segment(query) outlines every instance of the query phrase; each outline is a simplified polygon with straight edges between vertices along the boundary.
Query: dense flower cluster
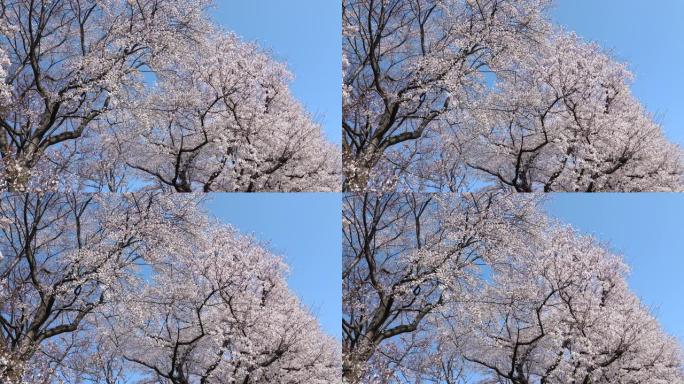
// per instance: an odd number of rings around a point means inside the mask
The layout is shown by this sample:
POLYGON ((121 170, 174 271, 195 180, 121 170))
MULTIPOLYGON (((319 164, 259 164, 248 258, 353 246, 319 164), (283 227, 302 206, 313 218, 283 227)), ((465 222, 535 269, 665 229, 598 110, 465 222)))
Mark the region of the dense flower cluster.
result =
POLYGON ((447 0, 443 1, 423 0, 344 0, 344 64, 343 152, 346 190, 462 191, 466 189, 493 188, 518 191, 670 191, 682 189, 684 172, 682 150, 665 138, 661 128, 629 92, 631 72, 596 46, 552 25, 545 11, 551 0, 447 0))
POLYGON ((43 195, 7 194, 0 199, 0 321, 0 377, 3 383, 51 383, 74 382, 111 383, 119 381, 216 384, 231 382, 250 384, 308 382, 322 384, 338 382, 341 358, 338 342, 322 332, 316 320, 287 287, 284 263, 254 240, 208 218, 198 206, 201 197, 191 194, 164 195, 145 193, 122 195, 47 194, 43 195))
POLYGON ((90 0, 77 2, 12 0, 3 3, 0 9, 0 140, 0 190, 67 190, 128 191, 141 188, 182 191, 335 191, 341 183, 341 161, 338 148, 326 141, 320 127, 288 91, 288 84, 291 77, 284 67, 259 49, 216 27, 205 11, 210 4, 209 0, 90 0))
POLYGON ((191 50, 178 51, 162 63, 158 63, 156 85, 144 98, 124 110, 130 117, 123 116, 121 121, 131 121, 130 131, 125 136, 134 141, 122 143, 122 154, 135 153, 140 155, 127 159, 128 164, 153 182, 182 191, 191 191, 196 187, 204 191, 334 191, 339 189, 339 175, 340 159, 337 149, 323 138, 321 130, 294 100, 287 89, 287 81, 291 76, 282 65, 275 62, 253 45, 241 42, 237 37, 220 32, 210 34, 191 50))
POLYGON ((679 342, 664 332, 649 311, 629 289, 626 279, 627 269, 621 258, 596 241, 546 217, 538 208, 539 196, 483 193, 475 195, 394 194, 390 195, 359 194, 345 198, 343 261, 343 375, 346 383, 412 383, 423 382, 476 383, 678 383, 684 381, 684 358, 679 342))

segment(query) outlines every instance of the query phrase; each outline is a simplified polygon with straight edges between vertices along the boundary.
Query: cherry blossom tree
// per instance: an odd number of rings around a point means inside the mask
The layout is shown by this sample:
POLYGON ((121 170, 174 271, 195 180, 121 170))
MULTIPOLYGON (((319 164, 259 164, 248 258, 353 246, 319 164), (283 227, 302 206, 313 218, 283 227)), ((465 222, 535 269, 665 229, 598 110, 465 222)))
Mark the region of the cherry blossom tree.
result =
POLYGON ((15 191, 34 190, 63 190, 128 191, 144 185, 150 188, 179 190, 337 190, 340 176, 339 150, 324 140, 320 128, 286 90, 290 76, 282 67, 253 46, 217 30, 206 12, 211 0, 127 0, 49 1, 10 0, 1 5, 0 72, 3 82, 0 91, 0 147, 2 188, 15 191))
POLYGON ((475 98, 482 93, 484 80, 483 73, 498 62, 517 52, 525 41, 535 38, 538 30, 546 28, 541 13, 547 1, 541 0, 514 1, 498 0, 476 1, 452 0, 443 1, 421 0, 344 0, 343 18, 346 34, 343 48, 347 62, 344 81, 348 95, 345 101, 343 121, 343 150, 346 174, 345 189, 352 190, 371 188, 384 189, 393 187, 397 182, 396 178, 421 157, 422 149, 416 143, 430 140, 445 121, 445 114, 452 109, 464 108, 470 98, 475 98))
POLYGON ((71 161, 81 150, 77 139, 85 135, 95 135, 97 124, 127 90, 140 84, 141 70, 159 53, 174 49, 194 29, 201 26, 201 13, 206 4, 192 0, 178 0, 164 1, 148 0, 135 2, 118 0, 73 2, 33 1, 16 0, 3 2, 3 18, 11 32, 3 36, 2 45, 11 62, 5 81, 12 89, 12 108, 3 112, 0 142, 4 164, 4 178, 10 190, 26 190, 35 179, 38 188, 50 181, 40 179, 46 177, 55 182, 55 173, 65 178, 72 173, 71 161))
POLYGON ((533 204, 523 197, 516 201, 504 199, 495 194, 465 196, 461 199, 425 194, 390 194, 384 195, 365 194, 348 196, 345 200, 344 214, 343 273, 343 321, 344 379, 348 382, 387 382, 400 371, 410 356, 424 356, 434 329, 433 317, 477 283, 481 265, 494 263, 498 256, 497 248, 510 246, 515 238, 512 234, 525 228, 520 223, 532 218, 533 212, 529 212, 533 204))
POLYGON ((678 383, 684 379, 684 358, 679 343, 664 332, 650 312, 629 289, 626 279, 627 268, 621 258, 596 241, 550 219, 538 208, 539 196, 484 194, 473 195, 430 195, 422 194, 350 195, 346 200, 344 219, 343 378, 347 383, 500 383, 505 384, 558 383, 678 383))
POLYGON ((105 303, 125 290, 133 281, 138 264, 146 260, 153 261, 165 246, 176 243, 180 233, 201 223, 196 211, 187 209, 193 205, 178 198, 171 199, 151 194, 110 196, 88 195, 33 194, 21 195, 8 194, 0 199, 0 216, 4 221, 0 231, 3 258, 0 262, 0 280, 2 289, 0 321, 1 336, 0 349, 27 370, 23 373, 14 366, 3 367, 5 375, 18 380, 22 375, 33 378, 34 382, 40 382, 86 340, 90 317, 105 303))
POLYGON ((670 191, 682 188, 682 149, 666 140, 660 128, 631 95, 628 85, 632 75, 626 70, 625 66, 614 61, 593 44, 587 44, 570 34, 561 33, 551 38, 538 55, 513 64, 515 71, 501 72, 496 88, 470 116, 469 120, 474 122, 472 130, 464 129, 444 140, 444 150, 463 151, 465 162, 488 180, 502 188, 525 192, 536 190, 589 192, 598 191, 670 191))
POLYGON ((227 381, 239 383, 333 383, 338 381, 341 356, 337 342, 322 333, 315 320, 288 289, 284 277, 285 265, 251 238, 236 234, 231 228, 220 227, 212 229, 203 242, 194 245, 182 253, 175 253, 155 266, 154 283, 146 285, 143 291, 122 302, 129 310, 118 310, 122 314, 115 328, 124 360, 133 363, 133 368, 149 375, 149 379, 177 384, 194 383, 223 383, 227 381))
POLYGON ((283 65, 276 63, 254 45, 241 42, 233 35, 216 32, 210 33, 189 51, 177 52, 158 69, 157 86, 141 101, 135 100, 136 105, 126 109, 131 112, 131 132, 123 136, 133 138, 133 143, 123 143, 121 155, 134 154, 126 163, 164 188, 185 192, 197 189, 203 191, 339 191, 341 159, 335 147, 325 141, 320 128, 292 97, 287 88, 288 81, 291 77, 283 65))
POLYGON ((546 13, 551 0, 445 0, 344 0, 344 69, 343 150, 346 190, 396 190, 460 191, 485 187, 519 191, 653 191, 682 189, 682 149, 666 140, 659 126, 629 92, 630 72, 597 47, 553 26, 546 13))
POLYGON ((495 383, 671 383, 684 380, 681 349, 675 339, 664 334, 656 320, 629 290, 625 278, 627 268, 620 258, 608 252, 591 238, 578 236, 572 229, 565 227, 554 227, 514 256, 512 261, 495 266, 491 283, 476 304, 463 309, 462 316, 470 334, 466 335, 468 342, 459 341, 468 348, 462 353, 466 360, 476 363, 495 383))
POLYGON ((198 206, 203 196, 190 194, 161 194, 149 192, 137 194, 5 194, 0 201, 0 312, 0 377, 3 383, 53 383, 72 382, 109 383, 128 382, 209 383, 240 382, 244 383, 301 382, 304 377, 315 383, 334 383, 339 376, 341 354, 338 343, 321 331, 315 319, 287 288, 284 263, 253 240, 211 219, 198 206))

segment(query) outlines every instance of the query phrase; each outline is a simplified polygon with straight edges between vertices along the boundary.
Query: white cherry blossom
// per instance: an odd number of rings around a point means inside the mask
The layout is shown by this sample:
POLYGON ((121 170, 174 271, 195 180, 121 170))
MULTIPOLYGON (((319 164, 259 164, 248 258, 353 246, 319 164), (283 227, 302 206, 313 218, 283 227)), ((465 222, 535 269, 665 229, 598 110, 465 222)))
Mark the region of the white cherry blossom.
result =
POLYGON ((613 253, 603 244, 547 217, 538 206, 543 198, 534 194, 511 194, 487 192, 476 194, 353 194, 346 197, 344 211, 343 276, 343 378, 346 383, 396 384, 401 383, 498 383, 502 384, 583 383, 679 383, 684 381, 684 357, 680 343, 661 328, 657 320, 629 288, 627 281, 628 269, 621 257, 613 253))
POLYGON ((145 189, 192 191, 338 191, 341 183, 341 160, 338 148, 326 140, 320 126, 289 93, 290 73, 261 50, 220 29, 210 20, 210 0, 87 0, 83 1, 9 0, 0 5, 0 177, 0 190, 22 191, 77 190, 118 192, 145 189))
POLYGON ((682 149, 665 138, 662 128, 629 91, 631 74, 625 66, 597 47, 552 24, 547 10, 552 0, 344 0, 343 5, 343 27, 344 86, 343 124, 344 190, 390 191, 395 190, 459 192, 493 188, 523 192, 538 191, 682 191, 684 173, 682 149))

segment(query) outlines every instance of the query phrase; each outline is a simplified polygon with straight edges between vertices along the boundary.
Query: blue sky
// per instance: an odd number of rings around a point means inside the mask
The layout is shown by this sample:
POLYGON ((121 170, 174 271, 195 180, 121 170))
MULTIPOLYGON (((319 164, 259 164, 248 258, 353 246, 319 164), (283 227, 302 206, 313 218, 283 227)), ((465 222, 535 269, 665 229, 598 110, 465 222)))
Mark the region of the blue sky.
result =
POLYGON ((549 213, 574 227, 584 233, 591 234, 608 245, 616 252, 623 255, 631 268, 630 286, 646 305, 652 308, 665 329, 684 343, 684 307, 681 302, 684 291, 684 194, 658 194, 634 193, 632 194, 552 194, 546 205, 549 213))
POLYGON ((656 1, 636 0, 556 0, 552 13, 555 21, 576 32, 585 39, 598 42, 603 48, 612 52, 620 61, 629 63, 629 67, 635 74, 633 92, 662 125, 668 137, 679 144, 684 146, 684 97, 681 92, 684 86, 684 0, 660 0, 656 1))
POLYGON ((341 194, 333 193, 303 193, 289 194, 267 193, 250 194, 234 193, 213 193, 206 204, 208 211, 222 221, 231 224, 244 233, 252 234, 261 241, 268 242, 272 251, 284 257, 290 267, 289 286, 319 319, 324 330, 329 334, 341 340, 340 318, 341 314, 341 248, 342 240, 341 217, 341 194))
POLYGON ((327 137, 335 143, 341 143, 341 0, 216 0, 216 6, 212 13, 215 21, 249 41, 257 42, 261 46, 271 51, 276 59, 286 62, 295 76, 291 89, 296 97, 305 105, 307 109, 324 127, 327 137))

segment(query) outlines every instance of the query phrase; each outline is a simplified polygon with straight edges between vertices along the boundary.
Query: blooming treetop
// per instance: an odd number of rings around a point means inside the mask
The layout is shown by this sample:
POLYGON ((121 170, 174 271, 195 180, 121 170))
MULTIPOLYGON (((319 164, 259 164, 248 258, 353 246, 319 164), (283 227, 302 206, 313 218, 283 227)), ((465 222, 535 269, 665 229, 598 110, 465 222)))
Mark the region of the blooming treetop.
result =
POLYGON ((39 382, 73 358, 80 359, 69 352, 75 348, 86 352, 91 319, 103 304, 119 296, 135 282, 140 263, 153 262, 163 253, 163 247, 179 244, 183 232, 200 223, 200 218, 189 207, 191 202, 151 195, 122 195, 118 197, 89 195, 17 195, 5 194, 0 201, 0 216, 7 222, 0 230, 2 252, 4 257, 0 263, 2 294, 0 301, 2 330, 0 349, 18 363, 0 367, 0 372, 16 381, 23 377, 39 382))
POLYGON ((621 259, 596 241, 548 218, 536 207, 540 197, 484 193, 475 195, 431 195, 427 194, 353 195, 346 198, 344 214, 343 277, 343 378, 348 383, 407 383, 422 382, 527 384, 536 383, 671 383, 684 381, 684 361, 680 344, 663 331, 656 320, 629 289, 626 279, 627 268, 621 259))
POLYGON ((213 25, 205 11, 210 4, 209 0, 92 0, 75 2, 10 0, 0 6, 0 74, 3 80, 0 90, 0 145, 2 188, 13 190, 46 190, 59 189, 125 191, 144 184, 150 188, 177 190, 270 190, 275 191, 336 190, 340 167, 336 149, 324 140, 321 129, 286 90, 289 76, 282 66, 251 45, 243 43, 213 25))
POLYGON ((4 257, 0 262, 0 375, 4 383, 40 383, 79 382, 108 383, 136 378, 140 383, 159 380, 175 383, 221 383, 235 381, 243 383, 289 383, 306 377, 317 383, 334 383, 339 376, 340 356, 337 343, 321 331, 316 321, 286 287, 284 264, 252 239, 208 219, 198 207, 199 196, 145 193, 128 195, 6 194, 0 201, 0 248, 4 257))
POLYGON ((496 85, 497 89, 481 101, 480 107, 454 117, 455 121, 472 121, 471 132, 452 132, 443 142, 445 151, 461 149, 467 164, 488 180, 502 187, 527 192, 534 190, 553 191, 668 191, 681 189, 682 175, 681 149, 666 140, 660 128, 632 95, 628 86, 631 75, 624 66, 614 61, 593 44, 586 44, 573 35, 560 32, 550 38, 539 54, 513 63, 514 71, 502 71, 496 85))
POLYGON ((530 209, 534 206, 523 199, 515 201, 487 195, 456 198, 425 194, 401 194, 379 195, 365 194, 346 197, 344 210, 345 238, 343 245, 343 318, 344 378, 350 382, 385 382, 395 375, 405 356, 426 356, 427 345, 434 337, 430 323, 441 308, 460 298, 462 291, 474 288, 481 279, 480 265, 497 263, 502 248, 510 247, 524 240, 524 227, 519 224, 522 219, 533 220, 536 213, 530 209))
POLYGON ((390 190, 394 189, 452 191, 481 187, 520 191, 654 191, 682 189, 682 150, 666 140, 660 127, 629 92, 630 72, 597 47, 551 25, 545 10, 552 1, 542 0, 410 0, 344 0, 344 65, 343 151, 346 190, 390 190))
POLYGON ((676 339, 664 333, 656 320, 629 289, 625 277, 628 269, 620 258, 608 252, 593 239, 577 235, 571 228, 554 226, 510 259, 510 263, 502 263, 494 267, 491 283, 473 305, 463 306, 461 314, 471 333, 460 337, 458 343, 465 360, 475 363, 476 368, 498 383, 532 383, 536 382, 561 383, 581 382, 590 383, 673 383, 682 381, 682 350, 676 339))
POLYGON ((310 382, 315 384, 334 383, 339 379, 340 356, 337 343, 330 337, 323 334, 315 320, 288 289, 284 277, 285 265, 250 238, 235 233, 231 228, 220 227, 209 230, 203 243, 190 247, 186 252, 174 254, 163 262, 155 265, 154 282, 121 303, 131 310, 116 311, 122 314, 114 328, 114 333, 125 361, 132 363, 132 369, 147 374, 151 380, 165 379, 172 383, 284 383, 310 382))
POLYGON ((203 191, 333 191, 339 189, 339 156, 334 146, 325 141, 320 128, 293 98, 287 88, 287 82, 290 77, 284 66, 275 62, 253 45, 241 42, 236 36, 219 32, 210 33, 191 49, 175 53, 158 67, 157 85, 141 100, 122 111, 130 114, 130 132, 124 135, 133 141, 121 143, 121 154, 128 157, 126 162, 154 183, 180 191, 190 191, 196 188, 203 191))

